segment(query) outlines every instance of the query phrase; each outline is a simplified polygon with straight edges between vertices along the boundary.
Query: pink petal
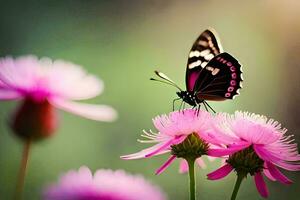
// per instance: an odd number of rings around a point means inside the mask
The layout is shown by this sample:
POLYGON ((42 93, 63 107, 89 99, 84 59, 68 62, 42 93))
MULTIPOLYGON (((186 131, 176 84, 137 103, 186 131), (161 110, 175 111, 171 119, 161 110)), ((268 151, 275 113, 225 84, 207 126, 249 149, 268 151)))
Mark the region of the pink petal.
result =
POLYGON ((202 158, 198 158, 197 157, 196 162, 199 166, 200 168, 205 169, 206 167, 206 165, 202 158))
POLYGON ((223 178, 229 174, 233 169, 231 165, 227 164, 218 169, 208 174, 207 173, 207 178, 210 180, 218 180, 223 178))
MULTIPOLYGON (((104 88, 103 83, 101 80, 94 76, 89 74, 88 76, 87 73, 85 77, 79 77, 78 76, 79 80, 68 80, 60 81, 61 84, 59 86, 61 87, 58 87, 57 82, 55 79, 62 77, 60 76, 55 76, 55 78, 51 83, 57 84, 52 87, 57 90, 56 92, 62 96, 68 99, 77 100, 83 100, 93 98, 101 94, 104 88), (69 89, 72 88, 77 88, 73 90, 69 89)), ((61 69, 56 69, 60 71, 57 72, 60 73, 61 69)))
POLYGON ((168 149, 169 147, 173 142, 173 140, 170 140, 166 142, 162 145, 160 145, 162 146, 158 148, 152 152, 149 153, 144 156, 147 157, 151 157, 164 150, 168 149))
POLYGON ((253 145, 255 151, 260 158, 266 161, 269 161, 278 166, 284 169, 292 171, 299 171, 300 169, 300 165, 297 163, 292 163, 286 162, 281 159, 277 157, 267 150, 261 145, 253 145))
POLYGON ((175 159, 177 157, 173 155, 158 169, 157 169, 155 174, 158 175, 162 173, 175 159))
POLYGON ((288 163, 281 161, 272 161, 274 164, 284 169, 292 171, 299 171, 300 169, 300 165, 298 164, 292 163, 288 163))
POLYGON ((230 147, 223 149, 209 149, 208 151, 208 155, 214 157, 219 157, 227 155, 230 155, 236 152, 246 148, 250 146, 252 144, 248 143, 240 143, 242 144, 235 145, 231 145, 230 147))
POLYGON ((89 119, 100 121, 105 121, 109 122, 114 120, 117 118, 117 114, 115 110, 112 107, 104 105, 97 105, 81 103, 74 102, 56 98, 54 99, 49 99, 52 104, 56 107, 61 109, 72 113, 89 119))
POLYGON ((266 162, 264 162, 263 171, 264 175, 270 180, 272 181, 276 181, 276 179, 272 176, 267 168, 267 166, 266 162))
POLYGON ((272 181, 276 181, 276 180, 270 173, 268 169, 263 169, 263 172, 266 177, 270 180, 272 181))
MULTIPOLYGON (((140 151, 139 152, 127 155, 121 156, 121 158, 127 160, 136 159, 145 158, 146 156, 147 155, 151 153, 151 152, 158 151, 156 150, 160 148, 166 143, 160 143, 158 144, 157 144, 153 146, 140 151)), ((167 152, 170 150, 166 150, 164 151, 160 151, 160 152, 155 154, 155 155, 159 155, 167 152)))
POLYGON ((14 91, 9 90, 5 89, 1 89, 0 87, 0 100, 13 100, 21 98, 22 95, 21 94, 14 91))
POLYGON ((259 171, 258 173, 255 174, 254 178, 256 186, 256 187, 258 191, 262 197, 267 198, 269 193, 266 185, 262 175, 259 171))
POLYGON ((272 161, 272 162, 280 160, 280 159, 273 155, 271 153, 264 149, 262 145, 253 145, 253 147, 258 156, 262 159, 266 161, 272 161))
POLYGON ((271 163, 270 162, 266 162, 267 167, 269 171, 272 176, 273 177, 280 182, 284 184, 290 184, 293 182, 289 179, 279 171, 279 169, 271 163))
POLYGON ((186 160, 182 159, 180 162, 179 173, 187 173, 188 171, 188 164, 186 160))

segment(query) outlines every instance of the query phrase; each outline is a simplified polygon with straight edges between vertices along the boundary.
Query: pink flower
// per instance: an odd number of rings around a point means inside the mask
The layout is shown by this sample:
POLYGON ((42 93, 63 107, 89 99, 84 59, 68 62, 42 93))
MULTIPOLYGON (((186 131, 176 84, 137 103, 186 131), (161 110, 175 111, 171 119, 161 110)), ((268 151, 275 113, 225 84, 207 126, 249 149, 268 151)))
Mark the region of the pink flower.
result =
POLYGON ((262 173, 272 181, 278 181, 284 184, 290 184, 293 182, 283 175, 277 167, 292 171, 296 171, 300 170, 300 156, 297 149, 297 144, 293 143, 292 136, 286 136, 287 129, 281 128, 280 124, 272 119, 268 119, 264 116, 242 112, 236 112, 233 116, 226 114, 221 114, 216 117, 217 125, 215 126, 216 140, 226 145, 229 148, 209 149, 210 153, 214 155, 221 156, 229 155, 225 165, 208 175, 209 180, 215 180, 220 179, 226 176, 234 169, 238 175, 247 176, 247 174, 253 175, 258 192, 264 197, 268 197, 268 191, 262 175, 262 173))
MULTIPOLYGON (((199 115, 194 109, 189 109, 182 111, 178 111, 172 112, 168 115, 161 115, 153 119, 154 126, 158 129, 158 133, 144 131, 143 137, 149 140, 138 140, 143 143, 156 143, 155 145, 140 152, 120 157, 124 159, 137 159, 150 157, 171 152, 171 156, 169 158, 156 172, 156 174, 160 174, 174 161, 176 157, 181 158, 185 158, 186 154, 194 154, 192 155, 187 155, 197 158, 197 163, 203 166, 202 160, 198 159, 203 155, 207 155, 210 143, 214 143, 213 136, 210 130, 212 117, 210 113, 203 111, 199 111, 199 115), (188 144, 185 144, 186 140, 188 144)), ((186 172, 188 168, 186 161, 181 161, 180 172, 186 172)))
POLYGON ((80 66, 61 60, 52 60, 48 58, 39 59, 34 56, 25 56, 14 59, 10 57, 0 58, 0 100, 14 100, 21 99, 24 101, 16 113, 14 118, 13 127, 17 132, 26 129, 25 125, 32 125, 31 129, 40 129, 46 131, 42 134, 50 134, 55 127, 55 122, 52 106, 90 119, 102 121, 113 121, 116 117, 116 112, 111 107, 104 105, 93 105, 85 103, 79 103, 75 100, 86 100, 98 96, 103 91, 103 85, 102 81, 92 75, 86 73, 80 66), (40 120, 41 127, 37 127, 36 120, 40 120), (52 118, 46 117, 51 115, 52 118))
POLYGON ((116 171, 100 169, 93 176, 90 170, 86 167, 82 167, 77 171, 70 171, 63 175, 59 180, 58 184, 50 186, 45 190, 44 197, 45 200, 142 200, 164 200, 166 199, 165 195, 158 187, 153 185, 147 181, 141 176, 137 175, 131 175, 121 170, 116 171))

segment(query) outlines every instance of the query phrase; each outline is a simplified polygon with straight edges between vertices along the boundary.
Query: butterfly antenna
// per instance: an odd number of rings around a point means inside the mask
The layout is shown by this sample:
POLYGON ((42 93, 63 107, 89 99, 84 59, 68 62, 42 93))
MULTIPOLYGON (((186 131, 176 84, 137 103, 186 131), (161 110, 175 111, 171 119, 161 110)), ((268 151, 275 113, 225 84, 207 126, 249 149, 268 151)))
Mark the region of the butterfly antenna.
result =
POLYGON ((159 82, 173 86, 179 89, 180 91, 181 89, 180 88, 173 84, 169 82, 157 79, 151 78, 150 79, 150 80, 159 82))
POLYGON ((164 80, 160 80, 152 78, 150 80, 158 81, 164 83, 171 85, 177 88, 181 91, 183 90, 173 81, 163 73, 155 70, 156 71, 154 71, 156 75, 162 79, 164 80))

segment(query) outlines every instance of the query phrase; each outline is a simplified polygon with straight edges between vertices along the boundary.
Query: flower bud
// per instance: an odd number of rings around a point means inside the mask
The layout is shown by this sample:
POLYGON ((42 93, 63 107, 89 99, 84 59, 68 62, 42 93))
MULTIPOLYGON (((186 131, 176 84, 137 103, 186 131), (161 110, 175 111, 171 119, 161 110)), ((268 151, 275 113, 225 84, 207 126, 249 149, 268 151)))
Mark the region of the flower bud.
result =
POLYGON ((255 152, 252 146, 249 147, 236 153, 232 154, 226 162, 230 164, 235 170, 238 173, 242 174, 247 175, 248 173, 253 176, 256 173, 262 171, 264 167, 264 161, 258 157, 258 156, 255 152))
POLYGON ((199 137, 197 133, 193 133, 186 137, 186 139, 181 143, 176 145, 172 145, 171 148, 171 153, 177 157, 179 158, 190 159, 196 159, 202 156, 203 155, 207 155, 207 152, 209 147, 208 143, 207 143, 199 137))
POLYGON ((16 112, 12 119, 11 126, 15 134, 23 139, 28 140, 39 140, 51 136, 54 132, 56 128, 57 123, 56 118, 55 111, 53 107, 46 99, 38 101, 31 98, 26 98, 16 112))

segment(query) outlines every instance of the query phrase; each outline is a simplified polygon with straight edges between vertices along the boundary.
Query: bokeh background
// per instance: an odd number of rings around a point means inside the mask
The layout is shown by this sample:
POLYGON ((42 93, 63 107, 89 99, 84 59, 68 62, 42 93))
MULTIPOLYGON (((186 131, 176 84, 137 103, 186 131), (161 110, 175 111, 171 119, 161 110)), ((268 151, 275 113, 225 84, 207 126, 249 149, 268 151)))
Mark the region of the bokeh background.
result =
MULTIPOLYGON (((37 143, 33 147, 29 165, 24 197, 31 200, 40 199, 41 190, 45 185, 56 181, 60 174, 70 169, 77 169, 83 165, 89 166, 93 171, 99 168, 125 169, 130 172, 142 174, 153 182, 161 186, 172 200, 183 200, 188 198, 187 175, 178 175, 178 161, 160 176, 155 176, 154 172, 167 157, 161 156, 152 159, 125 161, 118 159, 120 155, 136 152, 146 146, 137 142, 142 129, 152 129, 151 117, 171 111, 171 102, 175 95, 175 89, 149 80, 156 68, 166 73, 182 87, 184 87, 185 69, 188 52, 197 36, 208 27, 214 27, 220 35, 224 49, 234 55, 243 65, 244 81, 240 96, 233 101, 210 103, 217 110, 231 113, 237 110, 245 110, 271 116, 288 128, 290 134, 294 134, 297 142, 300 143, 300 120, 299 116, 300 88, 299 76, 300 72, 300 2, 295 0, 210 1, 206 0, 192 1, 133 0, 129 1, 37 1, 1 1, 0 12, 0 56, 8 55, 17 56, 27 54, 50 57, 54 59, 65 59, 81 65, 104 80, 106 86, 103 95, 88 102, 110 104, 119 111, 119 119, 113 123, 101 123, 84 119, 64 112, 60 112, 60 128, 52 139, 37 143)), ((12 133, 7 124, 10 116, 18 102, 0 102, 0 199, 7 200, 12 199, 23 144, 12 133)), ((219 166, 220 161, 215 161, 203 170, 197 169, 197 187, 199 199, 229 199, 235 179, 233 174, 217 183, 206 180, 205 175, 219 166)), ((267 181, 271 194, 269 200, 296 199, 300 196, 300 173, 287 173, 296 183, 288 187, 267 181)), ((251 177, 243 183, 238 198, 245 200, 260 199, 251 177)))

